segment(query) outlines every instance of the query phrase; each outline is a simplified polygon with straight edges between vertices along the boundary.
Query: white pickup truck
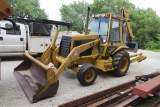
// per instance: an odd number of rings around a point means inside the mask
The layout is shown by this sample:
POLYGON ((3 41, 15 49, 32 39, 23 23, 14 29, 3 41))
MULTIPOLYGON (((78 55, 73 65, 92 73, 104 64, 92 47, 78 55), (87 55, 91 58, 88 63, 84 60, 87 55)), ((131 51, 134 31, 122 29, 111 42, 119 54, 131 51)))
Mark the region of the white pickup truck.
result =
MULTIPOLYGON (((30 24, 30 26, 20 23, 16 23, 16 27, 12 30, 6 30, 0 29, 0 57, 1 55, 3 56, 8 54, 9 53, 22 53, 27 50, 30 53, 43 53, 48 46, 50 45, 54 35, 54 33, 56 26, 52 24, 51 25, 38 23, 39 24, 34 23, 30 24)), ((70 34, 74 33, 75 34, 79 32, 73 31, 62 31, 64 32, 59 32, 59 34, 58 39, 56 43, 58 44, 61 38, 61 36, 69 33, 70 34)), ((9 22, 5 21, 0 21, 0 27, 5 27, 7 28, 12 26, 13 25, 9 22)), ((67 26, 66 24, 65 26, 67 26)))

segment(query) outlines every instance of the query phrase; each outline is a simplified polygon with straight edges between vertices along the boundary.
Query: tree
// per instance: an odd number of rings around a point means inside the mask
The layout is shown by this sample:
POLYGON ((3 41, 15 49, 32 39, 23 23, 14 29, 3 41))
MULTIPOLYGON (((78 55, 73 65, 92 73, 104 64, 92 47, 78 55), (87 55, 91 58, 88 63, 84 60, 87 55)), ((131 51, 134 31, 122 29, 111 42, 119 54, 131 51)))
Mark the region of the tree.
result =
POLYGON ((133 9, 130 11, 131 15, 130 14, 132 21, 132 26, 133 34, 135 35, 136 39, 136 40, 139 44, 140 47, 144 49, 147 48, 152 47, 154 46, 148 46, 150 45, 154 45, 155 48, 157 46, 153 44, 153 42, 155 43, 159 41, 160 39, 160 19, 156 13, 150 8, 146 9, 142 9, 136 8, 137 9, 133 9))
POLYGON ((41 18, 46 18, 48 17, 44 10, 40 8, 40 5, 39 0, 7 0, 11 5, 14 9, 14 16, 26 16, 30 18, 30 19, 41 18))
POLYGON ((135 6, 127 0, 94 0, 93 4, 90 5, 92 10, 92 13, 96 14, 103 13, 114 13, 118 15, 122 14, 120 13, 120 9, 123 5, 124 6, 128 9, 133 8, 135 8, 135 6))
POLYGON ((83 31, 84 23, 87 12, 87 8, 89 5, 90 4, 85 1, 77 1, 79 2, 74 2, 68 5, 62 5, 61 9, 60 7, 61 19, 62 21, 71 22, 73 24, 72 29, 73 30, 77 30, 75 31, 81 32, 83 31))

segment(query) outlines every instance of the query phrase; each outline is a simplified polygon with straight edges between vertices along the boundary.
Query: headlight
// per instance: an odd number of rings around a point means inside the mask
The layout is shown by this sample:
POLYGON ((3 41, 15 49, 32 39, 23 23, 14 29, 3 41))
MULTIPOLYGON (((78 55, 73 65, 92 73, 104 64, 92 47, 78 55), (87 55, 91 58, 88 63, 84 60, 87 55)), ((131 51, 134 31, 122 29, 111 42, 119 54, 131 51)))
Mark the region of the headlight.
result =
POLYGON ((77 48, 74 52, 74 56, 78 56, 78 50, 77 48))

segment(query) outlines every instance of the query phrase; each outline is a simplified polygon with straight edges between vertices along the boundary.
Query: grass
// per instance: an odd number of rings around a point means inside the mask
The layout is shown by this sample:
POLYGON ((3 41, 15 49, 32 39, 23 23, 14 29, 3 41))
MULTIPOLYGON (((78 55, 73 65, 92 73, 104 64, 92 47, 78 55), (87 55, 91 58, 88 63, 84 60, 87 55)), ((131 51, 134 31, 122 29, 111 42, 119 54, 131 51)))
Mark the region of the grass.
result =
POLYGON ((160 52, 160 49, 153 49, 155 50, 148 49, 144 49, 147 50, 155 52, 160 52))

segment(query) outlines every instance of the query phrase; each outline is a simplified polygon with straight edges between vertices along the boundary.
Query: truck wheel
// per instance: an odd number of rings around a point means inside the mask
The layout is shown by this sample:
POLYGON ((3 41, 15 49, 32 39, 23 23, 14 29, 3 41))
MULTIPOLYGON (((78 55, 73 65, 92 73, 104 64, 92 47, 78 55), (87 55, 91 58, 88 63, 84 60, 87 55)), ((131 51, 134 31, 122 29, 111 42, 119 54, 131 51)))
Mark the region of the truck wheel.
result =
POLYGON ((127 72, 130 64, 130 58, 128 52, 122 51, 120 51, 114 55, 113 58, 113 64, 114 70, 112 71, 112 75, 120 77, 126 75, 127 72))
POLYGON ((87 86, 93 84, 94 80, 95 81, 97 77, 97 69, 94 65, 87 63, 88 64, 83 64, 80 68, 77 74, 77 78, 80 83, 84 86, 87 86))

